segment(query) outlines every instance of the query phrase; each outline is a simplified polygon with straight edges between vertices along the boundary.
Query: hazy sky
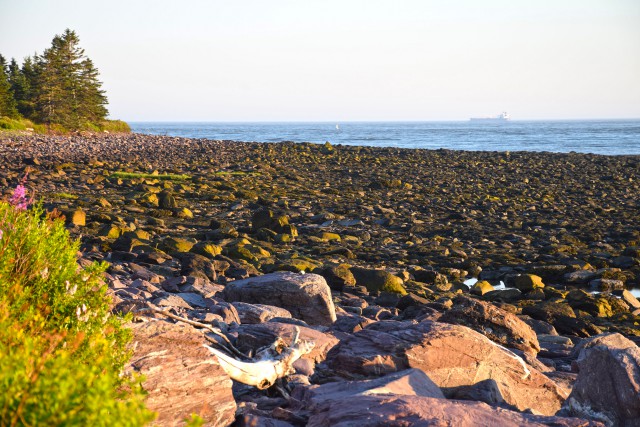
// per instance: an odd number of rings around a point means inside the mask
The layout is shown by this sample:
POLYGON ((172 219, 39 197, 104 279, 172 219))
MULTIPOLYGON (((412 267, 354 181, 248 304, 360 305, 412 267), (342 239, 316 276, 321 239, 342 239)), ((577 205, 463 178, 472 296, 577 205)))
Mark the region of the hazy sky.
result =
POLYGON ((100 70, 112 117, 131 121, 176 120, 228 121, 277 120, 463 120, 476 115, 494 115, 507 110, 514 119, 640 118, 640 0, 290 0, 109 0, 0 0, 0 54, 19 59, 49 47, 52 38, 68 27, 76 31, 86 52, 100 70))

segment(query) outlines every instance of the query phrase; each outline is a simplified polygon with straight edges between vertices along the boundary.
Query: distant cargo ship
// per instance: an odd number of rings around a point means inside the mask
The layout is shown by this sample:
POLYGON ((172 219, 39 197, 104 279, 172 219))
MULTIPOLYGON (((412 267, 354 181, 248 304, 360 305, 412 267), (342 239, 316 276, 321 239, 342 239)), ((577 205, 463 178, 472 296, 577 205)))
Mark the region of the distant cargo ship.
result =
POLYGON ((510 120, 508 113, 504 112, 503 113, 497 116, 493 117, 486 117, 470 118, 470 121, 487 122, 491 122, 495 123, 506 122, 510 120))

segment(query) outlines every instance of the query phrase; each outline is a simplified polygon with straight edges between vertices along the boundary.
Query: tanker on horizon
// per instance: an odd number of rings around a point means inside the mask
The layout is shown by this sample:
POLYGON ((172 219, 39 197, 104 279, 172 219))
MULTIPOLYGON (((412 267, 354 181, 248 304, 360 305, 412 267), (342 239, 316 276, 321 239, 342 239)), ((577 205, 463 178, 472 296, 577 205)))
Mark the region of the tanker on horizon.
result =
POLYGON ((506 122, 510 120, 510 117, 507 112, 504 112, 500 114, 500 115, 492 117, 474 117, 470 118, 470 121, 477 122, 475 121, 482 122, 492 122, 497 123, 506 122))

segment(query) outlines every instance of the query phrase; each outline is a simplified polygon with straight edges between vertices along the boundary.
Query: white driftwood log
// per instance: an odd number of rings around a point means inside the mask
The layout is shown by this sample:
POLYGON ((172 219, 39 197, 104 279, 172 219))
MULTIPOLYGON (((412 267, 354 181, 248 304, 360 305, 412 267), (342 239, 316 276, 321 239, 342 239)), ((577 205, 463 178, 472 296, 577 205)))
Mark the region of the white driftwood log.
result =
POLYGON ((298 340, 300 330, 296 328, 295 336, 290 346, 286 346, 280 338, 269 347, 257 353, 253 361, 249 362, 245 362, 235 359, 216 349, 206 345, 204 346, 218 358, 219 362, 222 367, 232 379, 244 384, 254 386, 259 389, 265 389, 271 387, 277 380, 286 376, 294 372, 293 363, 303 355, 309 353, 315 345, 313 342, 298 340))

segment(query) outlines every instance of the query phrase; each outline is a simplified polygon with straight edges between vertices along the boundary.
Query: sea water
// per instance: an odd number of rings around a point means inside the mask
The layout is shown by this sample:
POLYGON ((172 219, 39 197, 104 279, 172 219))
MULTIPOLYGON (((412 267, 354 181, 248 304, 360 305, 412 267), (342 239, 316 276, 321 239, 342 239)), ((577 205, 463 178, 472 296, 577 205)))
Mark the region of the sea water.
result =
POLYGON ((507 151, 572 152, 617 155, 640 155, 640 120, 541 121, 520 121, 515 120, 502 123, 489 123, 465 121, 455 122, 216 122, 131 122, 132 131, 139 133, 220 140, 270 142, 286 141, 324 143, 381 147, 466 150, 473 151, 507 151))

